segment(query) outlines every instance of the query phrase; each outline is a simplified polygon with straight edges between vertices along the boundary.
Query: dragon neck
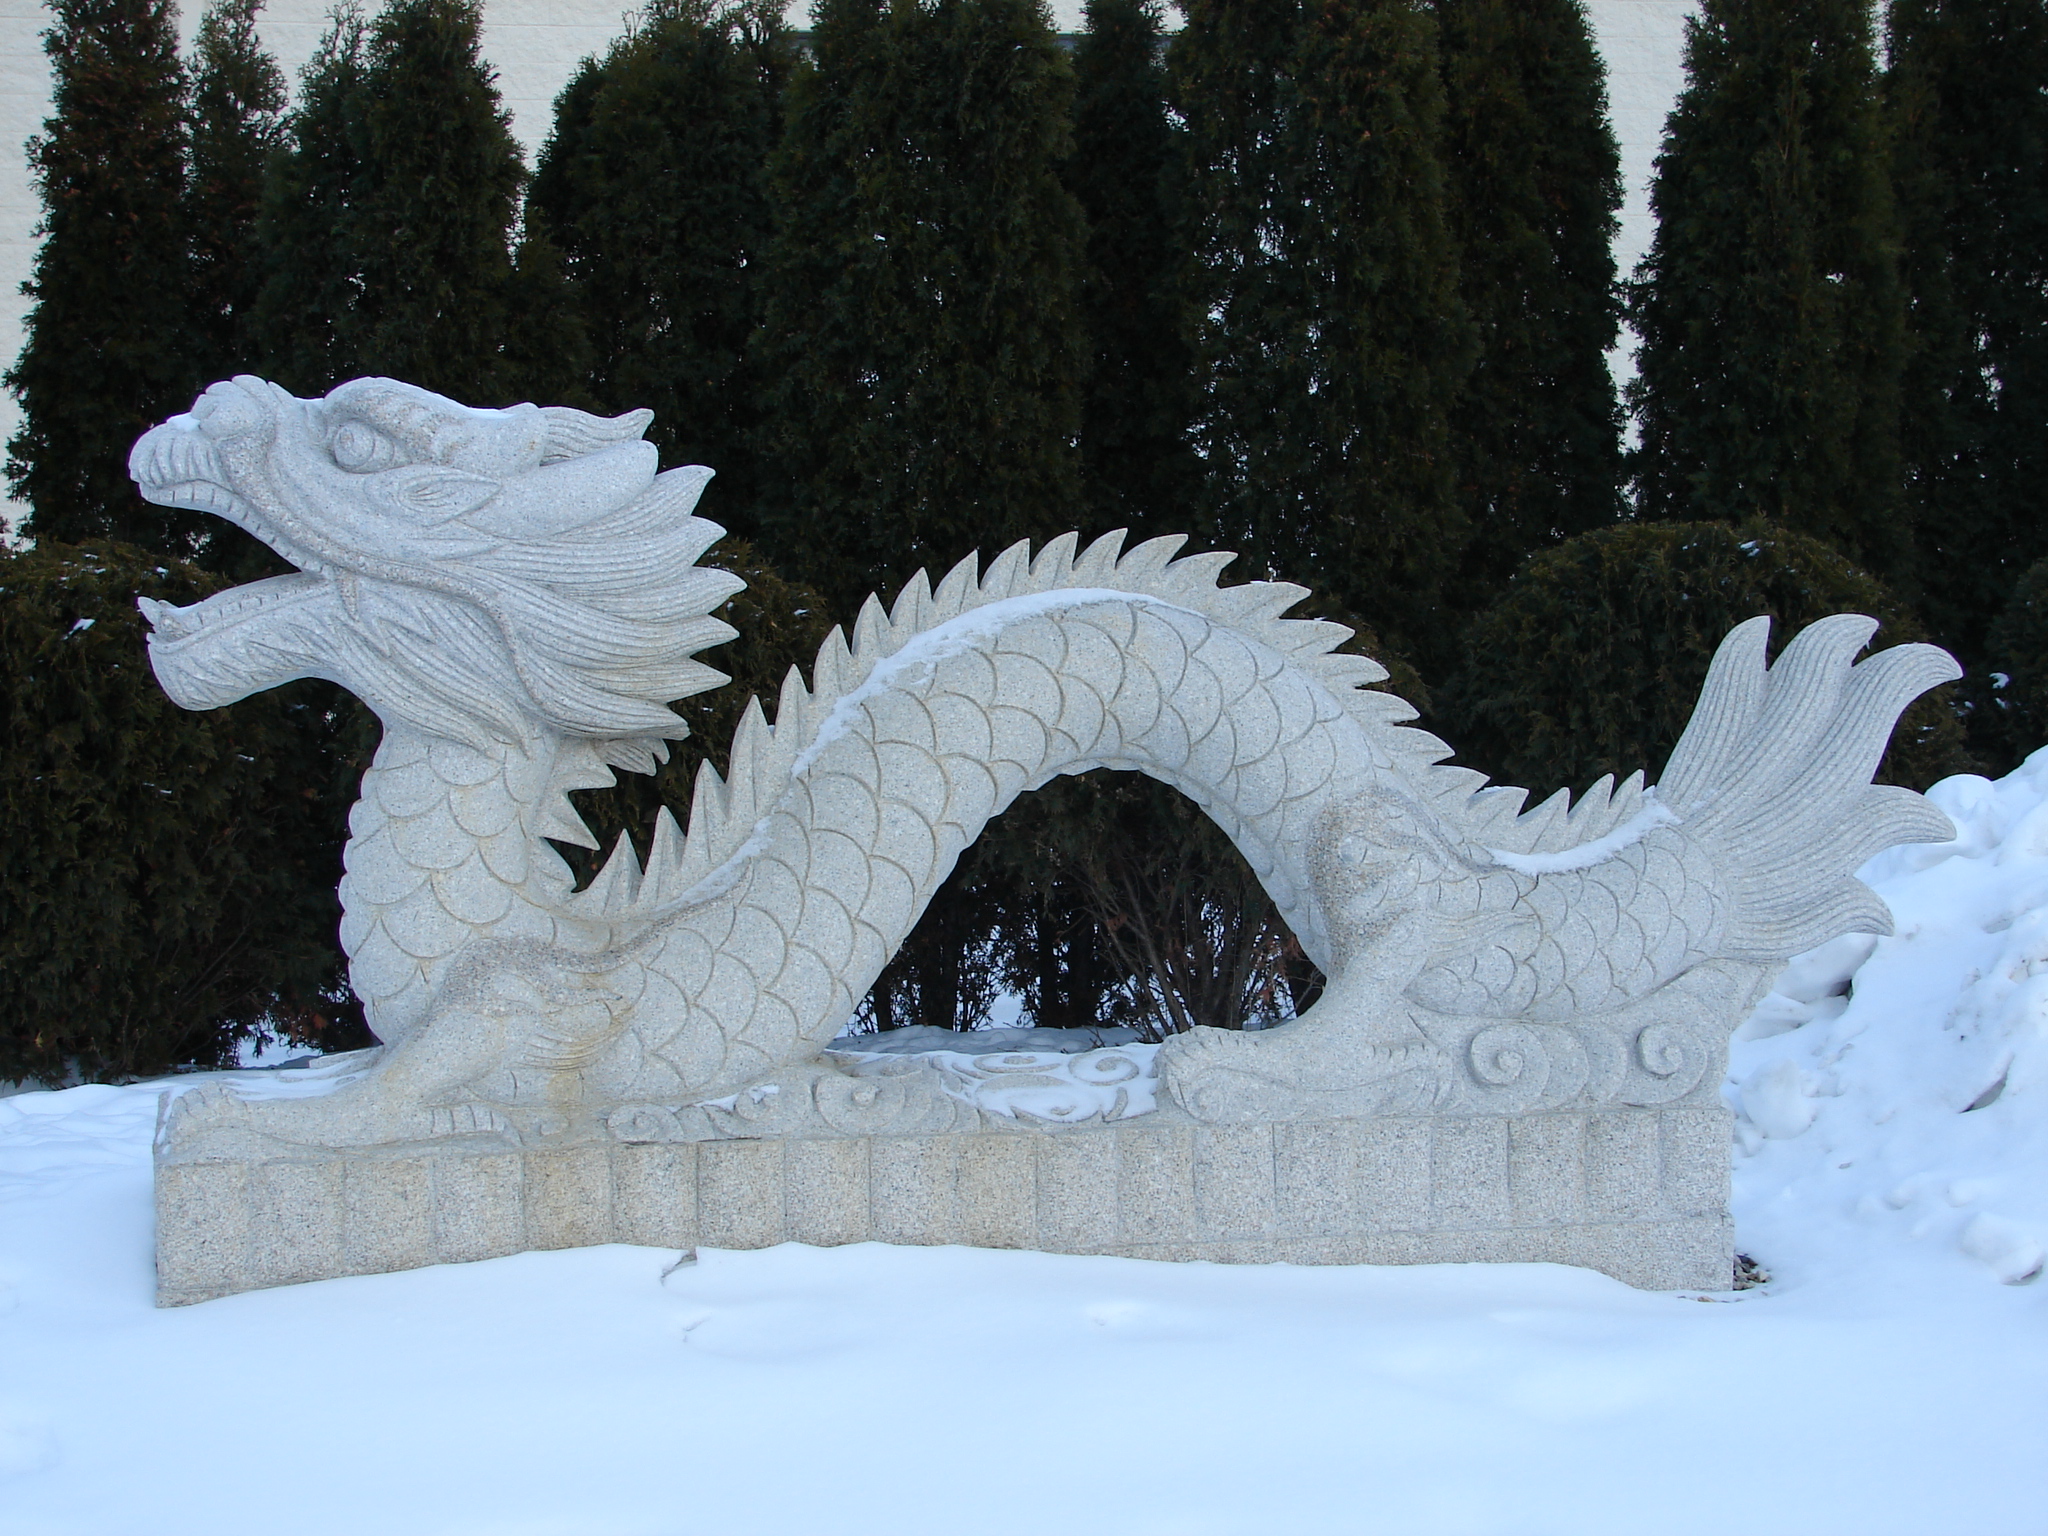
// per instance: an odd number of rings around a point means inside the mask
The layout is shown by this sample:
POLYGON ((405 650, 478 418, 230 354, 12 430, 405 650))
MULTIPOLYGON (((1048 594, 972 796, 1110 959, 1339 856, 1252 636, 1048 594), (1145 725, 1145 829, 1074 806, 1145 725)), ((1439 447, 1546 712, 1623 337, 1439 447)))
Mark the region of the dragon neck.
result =
POLYGON ((342 943, 350 958, 350 980, 378 1037, 391 1044, 419 1025, 456 954, 476 939, 526 939, 578 949, 600 948, 608 935, 601 926, 575 921, 563 911, 574 881, 547 838, 590 844, 589 833, 566 807, 565 790, 612 782, 582 745, 543 730, 481 750, 397 724, 386 729, 352 812, 341 885, 342 943))

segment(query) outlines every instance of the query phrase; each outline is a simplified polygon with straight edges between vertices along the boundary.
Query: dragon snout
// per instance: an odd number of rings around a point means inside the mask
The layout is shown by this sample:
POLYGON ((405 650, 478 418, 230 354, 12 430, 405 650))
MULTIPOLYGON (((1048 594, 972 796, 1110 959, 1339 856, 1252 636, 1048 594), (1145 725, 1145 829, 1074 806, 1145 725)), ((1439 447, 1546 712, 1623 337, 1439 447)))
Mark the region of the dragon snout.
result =
POLYGON ((194 418, 186 415, 154 428, 138 440, 128 459, 130 475, 143 489, 220 481, 221 471, 213 443, 203 434, 194 418))
POLYGON ((247 375, 210 385, 194 403, 190 415, 207 437, 217 441, 248 434, 268 428, 276 419, 275 409, 269 397, 271 387, 259 378, 247 375))
POLYGON ((221 446, 234 439, 275 429, 278 415, 272 387, 254 376, 242 376, 232 381, 216 383, 200 395, 189 412, 173 417, 141 436, 129 457, 129 472, 148 500, 231 515, 234 501, 227 488, 232 481, 220 456, 221 446))

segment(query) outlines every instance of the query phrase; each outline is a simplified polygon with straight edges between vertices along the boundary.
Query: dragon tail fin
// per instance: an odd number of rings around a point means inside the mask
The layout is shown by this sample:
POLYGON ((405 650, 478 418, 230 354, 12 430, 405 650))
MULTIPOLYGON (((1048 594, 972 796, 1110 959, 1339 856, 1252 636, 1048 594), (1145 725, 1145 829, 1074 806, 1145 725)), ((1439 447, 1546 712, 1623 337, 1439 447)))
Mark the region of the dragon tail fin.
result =
POLYGON ((1694 714, 1666 766, 1657 795, 1722 870, 1734 899, 1722 952, 1738 957, 1777 961, 1845 932, 1890 933, 1890 916, 1883 902, 1852 875, 1872 854, 1902 842, 1944 841, 1955 834, 1946 817, 1913 790, 1870 783, 1900 714, 1919 694, 1962 675, 1952 656, 1928 644, 1901 645, 1854 662, 1879 625, 1865 616, 1844 613, 1810 624, 1793 639, 1774 664, 1767 664, 1768 617, 1749 620, 1729 633, 1715 655, 1694 714))

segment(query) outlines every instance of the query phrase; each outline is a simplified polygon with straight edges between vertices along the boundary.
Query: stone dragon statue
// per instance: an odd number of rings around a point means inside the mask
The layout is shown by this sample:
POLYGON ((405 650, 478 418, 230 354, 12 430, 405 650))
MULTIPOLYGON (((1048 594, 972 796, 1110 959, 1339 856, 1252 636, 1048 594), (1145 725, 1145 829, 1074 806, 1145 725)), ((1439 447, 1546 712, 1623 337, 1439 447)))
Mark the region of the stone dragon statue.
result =
POLYGON ((832 632, 808 680, 792 669, 771 722, 754 703, 736 733, 727 776, 701 771, 686 831, 664 810, 644 869, 627 838, 581 892, 551 841, 596 846, 565 796, 656 765, 684 728, 667 704, 726 680, 694 655, 734 634, 712 612, 743 583, 695 563, 722 531, 691 514, 709 470, 658 471, 644 411, 607 420, 570 409, 475 410, 391 379, 358 379, 312 401, 248 376, 218 384, 135 445, 130 471, 150 501, 217 513, 261 539, 298 569, 182 608, 144 600, 155 673, 179 705, 210 709, 298 677, 337 681, 376 710, 385 732, 350 819, 341 937, 380 1049, 369 1069, 328 1097, 254 1102, 217 1087, 178 1099, 165 1132, 190 1144, 351 1147, 451 1136, 667 1138, 931 1131, 976 1119, 915 1057, 853 1062, 826 1049, 970 841, 1023 790, 1098 766, 1146 772, 1188 794, 1230 835, 1330 984, 1301 1019, 1259 1034, 1198 1030, 1167 1042, 1157 1067, 1174 1112, 1213 1122, 1403 1112, 1515 1113, 1547 1106, 1663 1103, 1710 1090, 1729 1034, 1787 957, 1846 931, 1888 932, 1885 906, 1850 873, 1879 848, 1952 836, 1947 820, 1914 793, 1869 782, 1899 711, 1959 672, 1945 652, 1908 644, 1853 662, 1877 626, 1848 614, 1812 624, 1766 665, 1767 619, 1741 624, 1719 649, 1697 710, 1655 789, 1636 777, 1523 810, 1525 794, 1453 766, 1369 659, 1338 651, 1348 629, 1281 616, 1308 594, 1287 583, 1217 584, 1227 553, 1174 558, 1181 540, 1061 539, 911 581, 889 609, 870 597, 848 637, 832 632))

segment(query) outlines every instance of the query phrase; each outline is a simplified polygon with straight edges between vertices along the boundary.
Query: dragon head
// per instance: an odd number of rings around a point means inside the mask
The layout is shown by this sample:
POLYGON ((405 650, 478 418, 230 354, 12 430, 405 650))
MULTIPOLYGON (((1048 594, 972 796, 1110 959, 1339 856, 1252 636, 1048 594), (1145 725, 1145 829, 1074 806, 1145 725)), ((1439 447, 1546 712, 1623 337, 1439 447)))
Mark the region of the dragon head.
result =
POLYGON ((298 568, 294 573, 236 587, 184 608, 143 598, 153 668, 168 694, 185 708, 214 708, 299 677, 325 677, 357 693, 384 719, 481 747, 547 730, 616 745, 606 752, 630 763, 685 731, 667 704, 727 680, 692 656, 735 633, 710 613, 744 583, 694 563, 723 530, 690 514, 711 471, 692 467, 658 474, 656 449, 640 439, 652 416, 644 410, 609 419, 563 408, 476 409, 386 378, 355 379, 312 401, 253 376, 210 386, 189 411, 145 433, 130 455, 130 472, 148 501, 214 513, 244 528, 298 568))

